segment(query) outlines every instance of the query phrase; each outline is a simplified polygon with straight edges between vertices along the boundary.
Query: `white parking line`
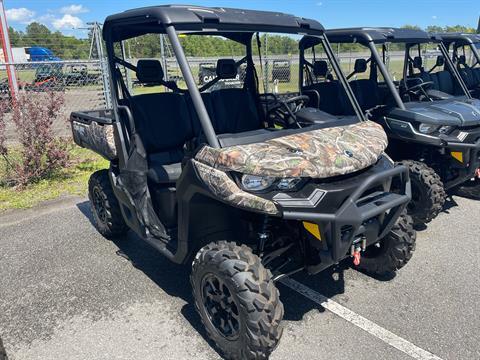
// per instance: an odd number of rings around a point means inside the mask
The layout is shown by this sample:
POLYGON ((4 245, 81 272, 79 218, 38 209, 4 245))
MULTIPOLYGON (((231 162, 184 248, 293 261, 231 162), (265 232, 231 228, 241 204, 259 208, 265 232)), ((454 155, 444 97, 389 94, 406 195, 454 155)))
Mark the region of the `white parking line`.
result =
POLYGON ((282 284, 299 293, 323 307, 338 316, 367 332, 393 347, 416 359, 423 360, 442 360, 441 358, 427 351, 400 337, 386 329, 359 315, 334 301, 291 278, 285 278, 280 280, 282 284))

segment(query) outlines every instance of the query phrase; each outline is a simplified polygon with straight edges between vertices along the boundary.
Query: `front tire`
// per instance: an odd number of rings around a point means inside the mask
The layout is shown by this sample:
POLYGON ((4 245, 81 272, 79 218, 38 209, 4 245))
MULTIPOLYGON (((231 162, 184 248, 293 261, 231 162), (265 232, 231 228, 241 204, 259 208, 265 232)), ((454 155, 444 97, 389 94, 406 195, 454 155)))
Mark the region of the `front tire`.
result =
POLYGON ((100 234, 107 238, 115 238, 124 234, 128 231, 128 227, 124 221, 118 201, 114 194, 112 186, 109 179, 108 170, 104 169, 105 170, 100 170, 92 174, 89 180, 89 197, 91 209, 93 216, 95 225, 100 234))
POLYGON ((253 254, 250 248, 244 245, 238 247, 235 243, 223 242, 211 243, 200 250, 197 254, 192 266, 191 281, 196 308, 209 336, 227 359, 266 359, 277 345, 283 330, 280 324, 284 312, 283 305, 279 299, 279 293, 273 282, 271 272, 264 268, 259 258, 253 254))
POLYGON ((416 223, 427 223, 434 219, 442 210, 446 199, 446 195, 444 185, 439 176, 434 169, 428 167, 425 163, 411 160, 403 160, 397 164, 406 166, 409 169, 412 188, 412 199, 407 206, 408 213, 416 223))
POLYGON ((413 222, 410 216, 404 212, 400 216, 395 224, 387 235, 377 243, 368 247, 362 255, 361 262, 356 268, 372 275, 383 276, 393 273, 406 265, 411 258, 415 249, 416 237, 416 232, 413 227, 413 222))

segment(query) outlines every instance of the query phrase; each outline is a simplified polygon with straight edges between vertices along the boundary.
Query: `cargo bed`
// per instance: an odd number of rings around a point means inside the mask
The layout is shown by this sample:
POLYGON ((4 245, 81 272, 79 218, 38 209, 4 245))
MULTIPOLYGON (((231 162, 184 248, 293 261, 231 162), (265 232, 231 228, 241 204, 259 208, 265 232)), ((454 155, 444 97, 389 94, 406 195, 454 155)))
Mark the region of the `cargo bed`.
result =
POLYGON ((93 110, 89 111, 73 112, 70 117, 73 136, 75 143, 80 146, 92 150, 110 161, 117 159, 117 151, 114 139, 114 122, 112 110, 93 110))

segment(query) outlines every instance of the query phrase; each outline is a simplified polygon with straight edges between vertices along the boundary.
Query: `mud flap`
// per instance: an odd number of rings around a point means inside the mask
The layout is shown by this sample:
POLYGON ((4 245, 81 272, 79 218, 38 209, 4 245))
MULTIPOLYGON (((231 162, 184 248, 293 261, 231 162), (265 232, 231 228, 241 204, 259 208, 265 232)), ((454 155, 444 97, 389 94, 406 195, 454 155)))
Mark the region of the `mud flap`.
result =
POLYGON ((134 208, 138 220, 153 237, 164 240, 169 241, 170 237, 167 233, 165 228, 159 219, 154 210, 150 193, 148 187, 147 179, 148 163, 146 153, 138 134, 132 135, 132 150, 127 161, 124 169, 122 169, 118 178, 118 184, 130 199, 134 208))

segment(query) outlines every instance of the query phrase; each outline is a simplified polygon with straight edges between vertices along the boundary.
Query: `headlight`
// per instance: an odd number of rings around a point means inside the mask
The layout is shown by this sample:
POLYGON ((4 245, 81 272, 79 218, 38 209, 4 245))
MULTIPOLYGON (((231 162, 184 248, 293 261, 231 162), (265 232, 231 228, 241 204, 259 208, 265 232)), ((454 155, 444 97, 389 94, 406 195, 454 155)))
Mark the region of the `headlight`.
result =
POLYGON ((241 179, 241 182, 244 189, 248 191, 254 191, 252 192, 262 191, 268 189, 274 183, 276 179, 273 177, 264 177, 252 175, 243 175, 241 179))
POLYGON ((297 177, 281 178, 270 177, 266 176, 266 177, 251 175, 243 175, 241 178, 241 184, 244 190, 252 192, 259 192, 264 191, 271 188, 271 190, 280 190, 284 191, 295 190, 300 186, 302 182, 302 178, 297 177))
POLYGON ((438 125, 429 124, 421 123, 419 126, 419 131, 422 133, 426 134, 430 134, 434 132, 440 128, 440 126, 438 125))
POLYGON ((295 189, 302 179, 297 177, 292 177, 290 178, 283 178, 279 180, 276 187, 280 190, 290 190, 295 189))
POLYGON ((451 133, 454 129, 454 126, 441 126, 439 130, 440 133, 443 134, 447 134, 451 133))

